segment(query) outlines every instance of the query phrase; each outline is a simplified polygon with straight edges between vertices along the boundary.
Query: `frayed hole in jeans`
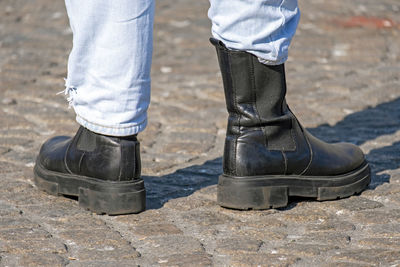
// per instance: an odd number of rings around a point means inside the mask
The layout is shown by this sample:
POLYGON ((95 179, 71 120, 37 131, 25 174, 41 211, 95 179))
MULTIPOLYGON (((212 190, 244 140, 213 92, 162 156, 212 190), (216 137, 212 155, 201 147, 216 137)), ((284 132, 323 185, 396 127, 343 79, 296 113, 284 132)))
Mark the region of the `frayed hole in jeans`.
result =
POLYGON ((74 96, 77 92, 77 88, 73 86, 68 85, 67 79, 63 79, 65 80, 65 90, 58 92, 57 95, 64 94, 65 97, 68 102, 68 108, 71 108, 73 105, 74 100, 74 96))

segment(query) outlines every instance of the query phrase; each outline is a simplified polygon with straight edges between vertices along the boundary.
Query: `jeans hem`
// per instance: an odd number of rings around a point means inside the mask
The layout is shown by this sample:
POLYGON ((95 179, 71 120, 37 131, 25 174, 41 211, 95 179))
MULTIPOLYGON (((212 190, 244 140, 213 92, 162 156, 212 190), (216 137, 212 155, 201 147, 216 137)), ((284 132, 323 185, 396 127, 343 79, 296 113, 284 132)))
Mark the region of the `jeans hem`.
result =
MULTIPOLYGON (((275 61, 273 61, 265 59, 258 57, 258 61, 263 64, 266 65, 279 65, 285 63, 288 58, 287 56, 279 60, 275 61)), ((250 52, 248 53, 252 53, 252 54, 254 53, 250 52)))
POLYGON ((131 125, 123 126, 125 125, 108 126, 90 122, 87 120, 78 115, 76 117, 76 121, 82 126, 88 129, 89 130, 99 134, 113 136, 128 136, 137 134, 145 129, 147 125, 147 119, 140 123, 140 124, 131 125))

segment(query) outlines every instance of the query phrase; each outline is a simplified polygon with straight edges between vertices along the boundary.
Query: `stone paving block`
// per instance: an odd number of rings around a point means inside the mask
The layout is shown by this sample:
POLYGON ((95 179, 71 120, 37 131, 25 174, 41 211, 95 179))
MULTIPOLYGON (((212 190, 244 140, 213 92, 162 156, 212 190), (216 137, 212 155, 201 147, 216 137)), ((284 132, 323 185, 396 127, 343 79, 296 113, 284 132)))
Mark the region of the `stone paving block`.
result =
POLYGON ((213 206, 217 205, 216 204, 215 202, 207 199, 201 199, 192 195, 191 196, 184 198, 172 199, 165 203, 164 207, 170 209, 180 211, 187 211, 192 210, 198 208, 205 208, 213 206))
POLYGON ((383 224, 367 225, 365 231, 366 235, 367 233, 369 237, 392 238, 396 238, 400 237, 400 224, 396 223, 385 223, 383 224))
POLYGON ((173 224, 167 223, 160 223, 156 224, 145 224, 136 226, 132 228, 132 232, 137 236, 142 237, 140 238, 145 238, 153 236, 160 236, 169 235, 182 234, 182 231, 173 224))
POLYGON ((290 266, 295 264, 301 260, 301 258, 296 256, 290 256, 282 254, 283 255, 277 254, 269 254, 266 253, 262 254, 253 254, 235 255, 231 258, 229 266, 238 266, 242 267, 251 266, 290 266))
POLYGON ((391 265, 394 266, 400 263, 400 251, 391 250, 373 249, 362 249, 358 250, 343 252, 337 252, 335 256, 331 256, 333 260, 345 260, 350 262, 370 264, 376 265, 387 266, 391 265))
POLYGON ((22 145, 12 146, 10 150, 3 154, 3 158, 10 162, 16 163, 20 165, 26 166, 30 166, 35 162, 36 154, 28 147, 32 147, 32 142, 28 142, 22 145))
POLYGON ((73 267, 96 267, 100 266, 105 267, 116 267, 114 266, 123 267, 130 267, 141 266, 134 260, 119 260, 113 261, 107 260, 103 261, 99 260, 87 261, 82 261, 74 259, 70 259, 68 266, 73 267))
MULTIPOLYGON (((20 219, 21 214, 23 214, 22 210, 20 210, 14 207, 5 201, 4 200, 0 200, 0 217, 3 218, 5 219, 3 220, 7 220, 7 217, 10 217, 15 219, 16 220, 20 219)), ((7 228, 6 224, 5 227, 7 228)))
POLYGON ((166 257, 173 255, 177 252, 184 255, 200 253, 200 254, 205 252, 203 245, 196 239, 192 237, 188 236, 180 235, 168 235, 170 236, 154 237, 150 237, 140 242, 140 247, 137 248, 144 254, 153 254, 153 257, 161 258, 166 257))
POLYGON ((235 222, 236 220, 225 215, 216 212, 212 212, 207 210, 202 210, 201 212, 195 211, 184 212, 181 216, 183 220, 187 221, 188 223, 192 223, 205 227, 210 226, 214 226, 220 224, 224 224, 229 221, 230 222, 235 222))
POLYGON ((235 218, 239 220, 244 223, 246 227, 251 227, 263 229, 272 228, 287 228, 288 224, 285 221, 281 220, 281 215, 283 215, 276 210, 272 209, 271 210, 253 211, 250 210, 245 212, 237 210, 231 210, 225 209, 227 210, 221 210, 221 214, 226 214, 235 218))
POLYGON ((357 211, 373 209, 383 207, 383 204, 379 202, 366 199, 367 198, 359 197, 349 197, 351 198, 342 199, 331 204, 341 209, 345 209, 351 211, 357 211))
POLYGON ((143 162, 143 167, 142 169, 144 173, 147 173, 158 174, 163 171, 170 168, 172 166, 176 166, 177 163, 181 163, 185 161, 186 159, 176 162, 175 161, 173 165, 171 165, 171 162, 165 161, 158 161, 158 159, 156 163, 156 159, 154 156, 150 156, 151 158, 150 160, 146 160, 145 156, 143 162))
POLYGON ((13 175, 2 179, 7 180, 7 183, 1 188, 0 189, 3 196, 13 196, 13 198, 19 197, 23 198, 25 193, 26 194, 35 194, 34 190, 31 189, 35 188, 30 184, 24 181, 22 181, 17 179, 16 180, 14 175, 13 175), (9 179, 6 178, 11 178, 9 179))
POLYGON ((265 242, 285 240, 286 239, 288 234, 285 229, 265 226, 260 225, 258 228, 256 225, 250 226, 249 227, 247 223, 242 223, 240 224, 236 224, 228 228, 230 233, 263 240, 265 242))
POLYGON ((368 238, 359 240, 356 242, 361 245, 372 249, 377 247, 386 249, 400 251, 400 238, 398 237, 389 237, 387 238, 368 238))
MULTIPOLYGON (((35 125, 26 119, 20 116, 12 114, 9 113, 7 108, 3 108, 3 110, 0 110, 0 124, 5 128, 9 129, 15 127, 32 127, 35 125)), ((8 141, 11 143, 12 141, 13 140, 8 141)), ((9 105, 8 103, 7 106, 9 105)))
MULTIPOLYGON (((214 131, 212 134, 211 134, 195 131, 192 128, 182 129, 187 131, 179 131, 181 132, 176 131, 175 126, 168 135, 168 140, 169 138, 172 143, 175 141, 179 141, 187 143, 191 143, 193 142, 200 146, 200 144, 204 147, 197 147, 197 150, 201 150, 205 149, 207 150, 204 146, 213 146, 213 141, 216 137, 214 136, 216 128, 213 127, 214 131)), ((166 152, 170 152, 174 153, 176 151, 168 151, 166 152)))
MULTIPOLYGON (((391 196, 389 195, 400 193, 400 185, 399 185, 392 183, 384 184, 380 186, 374 190, 369 190, 363 193, 363 197, 370 198, 375 198, 380 195, 381 196, 391 196)), ((390 177, 393 178, 393 177, 394 176, 390 177)))
POLYGON ((328 252, 333 252, 338 251, 341 249, 337 246, 329 244, 325 245, 318 244, 304 244, 288 243, 281 247, 274 248, 269 250, 268 252, 271 253, 285 255, 292 255, 290 256, 296 255, 300 257, 307 257, 314 258, 319 255, 324 254, 328 252))
POLYGON ((196 195, 207 198, 207 199, 216 201, 217 190, 217 186, 215 185, 211 185, 213 186, 209 186, 202 188, 195 192, 195 196, 196 195))
POLYGON ((166 220, 166 216, 164 211, 160 209, 150 209, 145 212, 137 214, 131 215, 123 215, 115 217, 112 217, 112 219, 129 227, 132 226, 138 226, 150 224, 153 222, 158 221, 165 222, 166 220))
POLYGON ((317 222, 321 222, 321 220, 325 221, 329 221, 332 217, 326 211, 322 211, 316 210, 318 211, 307 209, 307 213, 303 212, 301 212, 298 210, 291 212, 286 212, 282 214, 282 220, 286 222, 290 222, 298 224, 303 223, 301 224, 308 223, 317 222))
POLYGON ((362 212, 358 212, 353 215, 356 221, 361 222, 365 224, 376 224, 399 223, 400 221, 400 210, 398 209, 391 209, 389 210, 385 210, 383 211, 379 210, 372 212, 368 211, 362 212))
POLYGON ((26 218, 14 214, 14 216, 12 217, 1 216, 0 219, 0 230, 16 229, 21 228, 38 228, 39 226, 38 224, 26 218))
POLYGON ((385 201, 392 204, 393 205, 398 206, 400 203, 400 193, 396 193, 398 194, 393 194, 389 196, 391 197, 388 197, 385 201))
MULTIPOLYGON (((25 138, 17 137, 0 137, 0 145, 12 148, 18 146, 28 146, 33 141, 25 138)), ((6 155, 4 152, 3 156, 6 155)))
POLYGON ((375 266, 374 264, 362 263, 358 263, 342 261, 340 262, 333 261, 330 263, 321 264, 321 266, 331 267, 335 266, 340 267, 360 267, 371 266, 375 266))
POLYGON ((327 221, 321 219, 319 222, 315 223, 311 223, 307 225, 306 224, 305 231, 308 232, 337 232, 335 231, 341 232, 352 231, 356 230, 356 226, 352 223, 344 221, 336 220, 332 219, 327 221))
POLYGON ((212 265, 211 256, 205 253, 182 254, 181 254, 180 253, 178 254, 170 255, 167 257, 161 257, 157 261, 152 263, 151 265, 168 266, 183 266, 181 267, 190 266, 196 267, 199 266, 210 266, 212 265))
POLYGON ((203 146, 204 151, 199 151, 199 146, 201 146, 197 143, 186 143, 174 142, 176 143, 171 143, 165 146, 164 147, 162 153, 168 152, 171 153, 175 153, 180 154, 180 153, 192 155, 199 155, 211 149, 212 145, 204 146, 206 147, 203 146))
POLYGON ((1 263, 4 266, 31 266, 29 267, 46 266, 51 267, 66 266, 69 262, 67 258, 56 254, 48 253, 42 254, 33 254, 17 255, 13 255, 7 256, 2 258, 1 263))
POLYGON ((111 251, 118 248, 129 247, 129 243, 121 238, 121 237, 118 233, 111 231, 106 226, 102 229, 91 229, 88 227, 86 227, 90 229, 79 229, 64 231, 58 233, 59 238, 67 241, 67 245, 71 246, 82 247, 86 249, 97 249, 100 251, 111 251))
POLYGON ((262 241, 244 236, 234 236, 236 237, 231 237, 217 240, 217 245, 215 251, 219 254, 225 254, 232 255, 253 252, 253 253, 259 251, 259 250, 263 243, 262 241))
POLYGON ((352 239, 350 235, 345 233, 337 232, 329 233, 331 232, 313 232, 311 233, 305 233, 302 235, 298 235, 296 234, 292 235, 288 235, 288 237, 287 238, 289 242, 293 242, 303 244, 323 244, 324 246, 328 241, 330 245, 337 246, 341 248, 345 248, 346 247, 350 244, 352 239))
POLYGON ((22 240, 40 240, 50 238, 52 237, 51 234, 39 228, 23 227, 24 228, 4 229, 0 230, 0 240, 17 240, 15 241, 22 240))
POLYGON ((13 195, 13 202, 17 205, 24 208, 28 212, 39 212, 43 216, 56 217, 79 214, 85 212, 84 210, 80 209, 76 200, 71 199, 61 196, 56 196, 50 195, 40 190, 36 186, 30 185, 32 184, 23 183, 23 186, 20 186, 19 191, 18 188, 12 189, 16 191, 13 195))
POLYGON ((48 239, 50 238, 44 239, 41 238, 37 240, 29 240, 31 239, 26 240, 22 239, 18 240, 14 239, 15 240, 9 240, 6 242, 2 242, 0 246, 2 253, 13 254, 19 254, 23 255, 41 253, 57 254, 61 255, 62 254, 66 254, 67 252, 66 246, 58 240, 48 239))
MULTIPOLYGON (((99 218, 87 216, 87 213, 79 213, 75 215, 71 214, 67 214, 66 216, 42 216, 40 213, 37 219, 44 223, 53 229, 57 232, 59 231, 72 230, 78 230, 88 228, 88 226, 91 230, 100 229, 106 229, 106 223, 99 218)), ((79 207, 74 208, 79 210, 79 207)))
POLYGON ((6 153, 10 151, 10 148, 4 146, 0 146, 0 155, 6 153))
POLYGON ((103 261, 107 262, 107 261, 130 260, 136 259, 136 258, 140 257, 140 253, 128 247, 122 248, 115 248, 111 246, 106 246, 102 248, 91 249, 81 248, 76 250, 72 249, 71 254, 74 259, 81 261, 95 261, 93 260, 103 261))
MULTIPOLYGON (((19 169, 15 164, 5 161, 0 161, 0 174, 3 174, 16 171, 19 169)), ((6 149, 5 148, 5 152, 7 152, 10 150, 6 149)))
POLYGON ((45 103, 38 103, 31 101, 20 101, 23 102, 18 105, 12 106, 12 110, 9 110, 10 113, 15 114, 26 114, 25 118, 30 121, 38 117, 47 122, 62 123, 61 119, 66 119, 70 120, 70 116, 67 110, 43 104, 45 103), (35 110, 35 115, 30 112, 31 110, 35 110), (48 116, 49 113, 52 116, 48 116))

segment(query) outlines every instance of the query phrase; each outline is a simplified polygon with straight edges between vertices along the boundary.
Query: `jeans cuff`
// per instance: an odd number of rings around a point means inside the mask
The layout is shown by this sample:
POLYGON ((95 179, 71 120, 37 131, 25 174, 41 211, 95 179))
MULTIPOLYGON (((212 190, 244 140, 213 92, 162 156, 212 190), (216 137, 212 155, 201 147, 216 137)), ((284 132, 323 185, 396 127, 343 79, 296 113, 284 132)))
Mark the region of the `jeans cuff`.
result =
POLYGON ((76 121, 82 126, 88 129, 89 130, 99 134, 111 136, 128 136, 132 135, 137 134, 145 129, 147 125, 147 119, 140 123, 141 124, 129 125, 122 125, 108 126, 102 125, 95 123, 90 122, 87 120, 78 115, 76 117, 76 121))
POLYGON ((286 62, 284 61, 286 61, 288 57, 286 55, 285 57, 278 59, 280 60, 273 61, 265 59, 258 57, 258 61, 263 64, 266 65, 280 65, 284 63, 286 62))

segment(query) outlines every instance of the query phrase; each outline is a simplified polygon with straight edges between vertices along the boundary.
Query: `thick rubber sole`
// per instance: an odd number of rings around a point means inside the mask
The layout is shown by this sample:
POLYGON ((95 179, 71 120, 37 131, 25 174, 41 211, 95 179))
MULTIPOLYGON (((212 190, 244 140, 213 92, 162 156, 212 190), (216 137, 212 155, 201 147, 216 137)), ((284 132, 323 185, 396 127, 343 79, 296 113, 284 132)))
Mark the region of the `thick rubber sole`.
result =
POLYGON ((130 181, 120 181, 116 182, 103 180, 89 177, 63 173, 51 171, 46 169, 37 162, 34 168, 35 183, 38 188, 52 195, 59 195, 74 196, 78 197, 79 204, 80 206, 98 214, 118 215, 122 214, 137 213, 145 210, 146 192, 145 193, 144 183, 142 179, 130 181))
POLYGON ((369 185, 371 178, 369 165, 365 162, 362 166, 351 172, 342 175, 321 177, 307 176, 283 175, 251 176, 253 177, 237 177, 222 175, 219 177, 217 199, 219 205, 223 207, 242 210, 246 210, 253 209, 258 210, 285 207, 288 205, 289 196, 294 196, 311 198, 315 198, 320 201, 327 200, 333 200, 351 196, 361 192, 369 185))

